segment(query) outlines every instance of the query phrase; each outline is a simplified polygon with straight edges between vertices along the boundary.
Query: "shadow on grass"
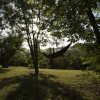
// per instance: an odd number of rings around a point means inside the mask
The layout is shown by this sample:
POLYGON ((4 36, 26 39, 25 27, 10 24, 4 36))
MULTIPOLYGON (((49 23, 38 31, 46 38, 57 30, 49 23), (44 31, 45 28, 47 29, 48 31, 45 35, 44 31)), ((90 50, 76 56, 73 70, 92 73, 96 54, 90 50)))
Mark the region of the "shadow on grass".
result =
POLYGON ((0 80, 0 90, 4 88, 6 86, 12 85, 13 84, 18 83, 22 81, 24 77, 27 77, 24 75, 20 76, 16 76, 8 78, 3 78, 5 79, 0 80))
POLYGON ((59 83, 54 81, 55 80, 50 80, 50 78, 54 78, 54 76, 46 76, 42 74, 41 76, 40 74, 40 78, 39 81, 35 81, 32 77, 32 75, 27 77, 24 77, 23 81, 22 82, 18 88, 17 89, 17 90, 10 92, 5 100, 83 100, 80 94, 76 91, 67 86, 65 86, 59 83))

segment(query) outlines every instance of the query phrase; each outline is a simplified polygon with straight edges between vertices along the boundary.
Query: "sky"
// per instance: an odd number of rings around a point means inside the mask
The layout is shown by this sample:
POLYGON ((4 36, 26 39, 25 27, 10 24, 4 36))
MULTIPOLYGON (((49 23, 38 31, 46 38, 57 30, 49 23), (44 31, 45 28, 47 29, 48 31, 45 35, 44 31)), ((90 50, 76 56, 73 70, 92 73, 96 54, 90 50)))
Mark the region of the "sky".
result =
MULTIPOLYGON (((56 47, 58 46, 52 45, 49 43, 48 42, 46 46, 40 46, 41 49, 44 50, 48 48, 58 48, 56 47)), ((66 38, 65 38, 64 42, 60 43, 61 44, 57 47, 60 48, 58 47, 63 47, 67 46, 70 42, 66 42, 69 40, 66 38)), ((29 49, 29 47, 27 43, 28 42, 24 42, 23 45, 24 48, 29 49)), ((73 42, 71 46, 75 45, 77 43, 84 43, 84 41, 80 40, 78 42, 74 43, 73 42)))
MULTIPOLYGON (((44 50, 48 48, 57 48, 57 46, 55 45, 53 45, 49 43, 47 43, 46 46, 40 46, 41 49, 44 50)), ((63 43, 62 41, 59 46, 58 44, 58 47, 63 47, 69 44, 71 42, 67 42, 68 39, 66 37, 63 43)), ((24 41, 23 46, 24 47, 26 48, 29 49, 29 47, 26 41, 25 43, 24 41)))

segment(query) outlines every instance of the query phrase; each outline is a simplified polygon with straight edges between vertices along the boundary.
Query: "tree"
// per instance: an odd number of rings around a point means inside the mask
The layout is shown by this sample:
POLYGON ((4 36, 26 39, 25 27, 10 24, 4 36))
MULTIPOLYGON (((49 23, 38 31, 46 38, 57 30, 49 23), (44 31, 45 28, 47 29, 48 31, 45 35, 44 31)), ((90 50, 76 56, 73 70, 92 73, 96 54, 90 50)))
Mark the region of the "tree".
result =
POLYGON ((20 49, 20 48, 22 44, 22 42, 23 40, 21 35, 18 36, 9 34, 8 36, 1 38, 0 36, 0 58, 1 62, 0 62, 3 68, 7 68, 11 59, 15 54, 18 49, 20 49))
POLYGON ((10 62, 10 65, 13 66, 22 66, 27 67, 32 66, 32 62, 31 55, 29 51, 30 50, 28 50, 25 48, 21 48, 18 50, 17 51, 13 57, 12 58, 10 62))
POLYGON ((16 11, 17 12, 13 12, 14 5, 13 7, 12 3, 13 1, 11 2, 10 0, 6 1, 2 0, 0 2, 0 22, 1 20, 0 27, 0 55, 1 63, 3 67, 8 67, 9 63, 11 59, 15 54, 17 50, 21 47, 23 40, 23 35, 22 35, 20 30, 20 26, 17 24, 14 25, 15 21, 17 22, 15 23, 18 23, 18 20, 17 19, 15 20, 16 16, 18 16, 18 12, 16 11))
POLYGON ((32 0, 34 1, 28 0, 17 0, 11 3, 13 3, 13 6, 9 4, 12 10, 12 11, 9 16, 9 13, 5 14, 9 17, 6 19, 8 19, 7 21, 9 22, 10 26, 14 26, 15 28, 16 29, 15 25, 16 26, 20 26, 20 28, 18 27, 18 30, 21 30, 21 32, 24 36, 27 41, 27 42, 29 46, 32 59, 35 70, 35 79, 38 80, 38 72, 39 74, 38 67, 38 58, 40 47, 40 43, 46 43, 46 35, 43 33, 45 32, 44 29, 43 24, 44 26, 42 14, 43 5, 42 7, 42 2, 39 0, 32 0), (11 16, 11 14, 13 18, 14 17, 12 21, 11 16), (9 19, 10 17, 10 21, 9 19), (12 23, 13 21, 13 25, 12 23))
POLYGON ((99 0, 58 0, 58 1, 55 5, 52 1, 52 7, 50 4, 49 7, 47 7, 45 11, 45 15, 47 19, 46 18, 46 23, 50 23, 48 25, 48 31, 49 29, 52 33, 52 35, 57 37, 60 38, 63 36, 68 38, 69 40, 73 40, 73 42, 75 42, 81 39, 82 40, 86 40, 88 42, 94 42, 94 41, 98 44, 100 44, 100 40, 99 23, 100 25, 99 20, 99 16, 97 17, 96 18, 94 14, 93 13, 94 11, 98 11, 99 7, 97 4, 99 4, 100 2, 99 0))
POLYGON ((89 1, 83 0, 39 0, 14 0, 10 1, 5 1, 4 4, 1 9, 4 11, 4 15, 5 21, 8 26, 7 26, 10 30, 19 32, 20 33, 24 34, 24 36, 26 39, 30 49, 30 51, 32 58, 33 64, 35 68, 35 78, 38 79, 38 56, 41 43, 46 43, 47 39, 46 38, 46 32, 50 32, 50 33, 55 41, 60 40, 61 40, 66 37, 68 38, 68 42, 69 41, 75 42, 80 40, 86 40, 86 42, 92 42, 96 41, 96 43, 100 44, 100 35, 98 21, 95 21, 100 19, 94 17, 92 10, 92 9, 95 10, 98 8, 97 3, 99 3, 100 1, 98 0, 87 0, 89 1))
MULTIPOLYGON (((98 62, 97 57, 99 60, 99 56, 97 55, 95 55, 93 56, 93 52, 95 51, 98 51, 98 53, 96 52, 94 53, 97 54, 99 53, 100 49, 99 50, 100 44, 100 16, 96 16, 96 14, 94 12, 100 13, 99 10, 100 6, 97 5, 100 4, 100 0, 58 0, 58 3, 57 1, 55 5, 53 1, 52 4, 53 5, 48 5, 48 3, 46 2, 44 3, 48 6, 47 7, 45 11, 46 22, 48 26, 48 31, 50 31, 52 35, 58 38, 67 37, 69 41, 72 40, 70 41, 76 42, 80 40, 85 40, 86 43, 90 43, 91 45, 95 50, 91 53, 89 52, 91 52, 90 46, 87 47, 89 47, 87 53, 89 53, 92 55, 91 60, 93 62, 92 56, 93 57, 96 58, 96 60, 93 60, 98 62), (96 49, 96 45, 98 47, 98 49, 96 49), (97 45, 95 44, 99 44, 97 45)), ((83 46, 84 48, 85 50, 85 46, 83 46)), ((96 62, 95 64, 97 64, 96 62)))
POLYGON ((81 56, 83 64, 84 65, 89 65, 85 67, 87 67, 87 69, 92 70, 97 74, 99 74, 100 76, 100 47, 98 45, 91 43, 83 43, 85 44, 80 44, 77 46, 82 52, 82 58, 81 56))
POLYGON ((45 31, 43 26, 44 26, 42 14, 43 14, 42 11, 43 10, 42 1, 38 0, 20 0, 22 1, 18 0, 14 0, 10 1, 2 1, 3 6, 2 9, 4 11, 3 16, 4 14, 4 19, 6 23, 8 26, 8 27, 11 31, 15 31, 24 35, 25 39, 26 39, 29 46, 32 59, 35 70, 35 78, 38 79, 38 51, 40 50, 40 46, 41 44, 39 43, 46 43, 47 39, 46 41, 46 35, 43 33, 47 31, 45 31))

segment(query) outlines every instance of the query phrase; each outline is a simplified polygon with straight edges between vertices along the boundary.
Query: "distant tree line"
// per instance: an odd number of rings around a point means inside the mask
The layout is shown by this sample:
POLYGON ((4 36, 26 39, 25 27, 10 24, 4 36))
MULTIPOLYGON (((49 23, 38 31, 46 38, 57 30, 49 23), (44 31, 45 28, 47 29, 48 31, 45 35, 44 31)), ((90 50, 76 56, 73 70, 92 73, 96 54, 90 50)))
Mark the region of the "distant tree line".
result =
MULTIPOLYGON (((84 53, 85 51, 79 48, 78 47, 77 44, 75 45, 68 50, 65 54, 59 57, 53 59, 51 63, 50 59, 46 58, 42 53, 39 53, 39 68, 44 68, 59 69, 71 69, 69 70, 73 69, 77 70, 81 70, 85 69, 89 67, 89 64, 87 63, 83 63, 85 62, 84 60, 85 58, 83 57, 86 57, 84 53)), ((34 67, 32 63, 32 60, 31 55, 29 51, 30 50, 28 50, 24 48, 20 48, 13 56, 9 63, 10 66, 19 66, 28 67, 32 67, 32 66, 34 67)), ((82 45, 83 44, 78 44, 78 45, 82 45)), ((49 49, 46 50, 49 51, 49 49)), ((56 49, 57 51, 57 48, 56 49)))

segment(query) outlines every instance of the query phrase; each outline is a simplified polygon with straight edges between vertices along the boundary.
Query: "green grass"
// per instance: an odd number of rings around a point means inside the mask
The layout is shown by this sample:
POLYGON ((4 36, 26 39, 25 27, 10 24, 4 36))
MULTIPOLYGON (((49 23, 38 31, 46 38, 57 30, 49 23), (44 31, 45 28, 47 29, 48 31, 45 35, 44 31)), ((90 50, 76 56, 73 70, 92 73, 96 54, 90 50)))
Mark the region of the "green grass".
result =
POLYGON ((47 69, 39 69, 40 72, 39 77, 39 82, 35 81, 33 76, 34 70, 30 68, 20 67, 10 67, 12 68, 4 69, 0 69, 0 100, 100 100, 99 94, 100 90, 99 92, 100 87, 99 84, 96 84, 92 83, 91 78, 91 77, 85 75, 83 71, 79 70, 65 70, 47 69))

